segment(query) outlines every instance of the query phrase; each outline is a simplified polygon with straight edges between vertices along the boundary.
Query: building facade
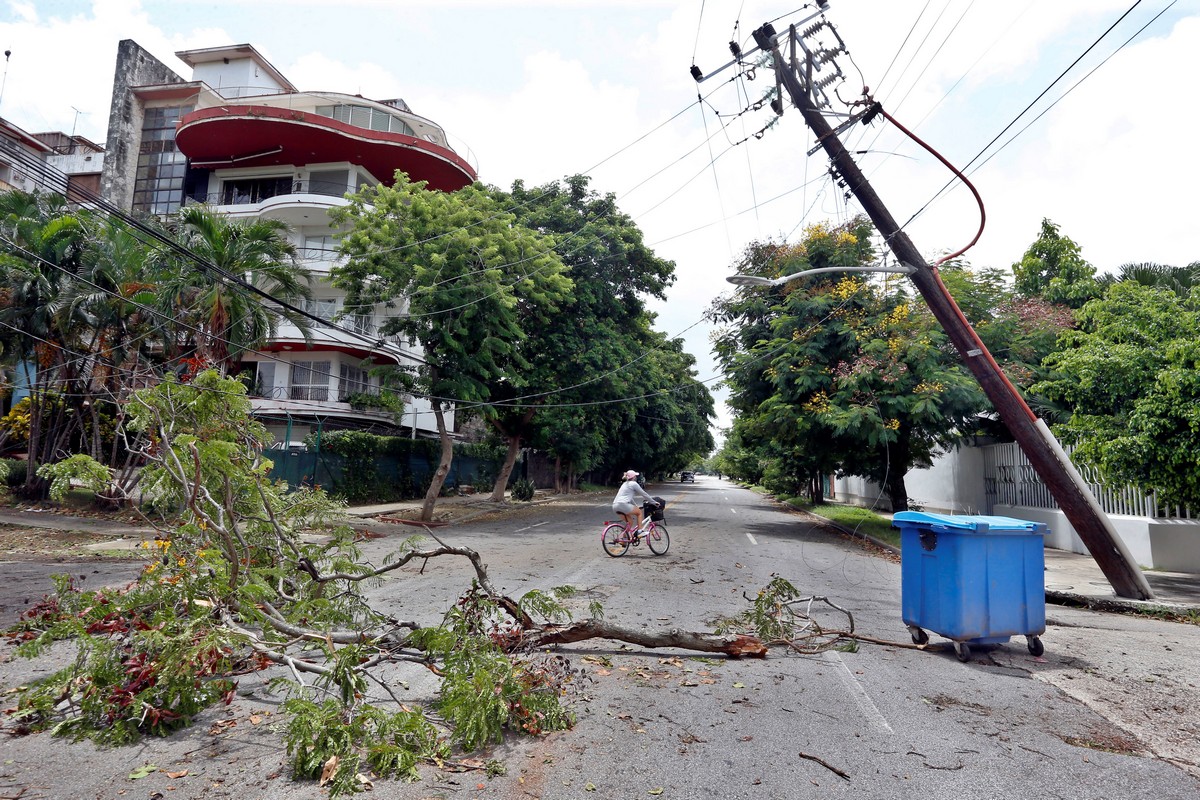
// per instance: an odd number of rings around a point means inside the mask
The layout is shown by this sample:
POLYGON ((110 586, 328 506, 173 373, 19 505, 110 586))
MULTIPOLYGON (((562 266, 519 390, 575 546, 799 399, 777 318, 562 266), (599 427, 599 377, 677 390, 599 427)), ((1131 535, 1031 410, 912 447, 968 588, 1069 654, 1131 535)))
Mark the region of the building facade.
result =
MULTIPOLYGON (((337 92, 301 92, 248 43, 175 53, 193 72, 188 80, 180 76, 129 39, 119 44, 101 186, 104 198, 131 213, 167 217, 189 203, 205 203, 234 218, 267 218, 286 222, 302 263, 314 277, 313 298, 307 310, 329 323, 314 330, 310 342, 284 322, 275 339, 243 359, 243 370, 253 370, 253 407, 282 447, 298 443, 309 434, 348 426, 398 431, 392 413, 352 407, 349 400, 378 390, 369 368, 378 365, 415 366, 422 357, 413 344, 379 336, 383 307, 346 309, 344 294, 330 286, 330 268, 336 263, 336 233, 327 213, 348 203, 345 196, 369 185, 392 185, 397 170, 440 191, 454 191, 475 181, 476 169, 450 146, 442 127, 413 113, 402 99, 376 101, 337 92)), ((402 432, 426 436, 437 429, 427 400, 406 396, 402 432)))

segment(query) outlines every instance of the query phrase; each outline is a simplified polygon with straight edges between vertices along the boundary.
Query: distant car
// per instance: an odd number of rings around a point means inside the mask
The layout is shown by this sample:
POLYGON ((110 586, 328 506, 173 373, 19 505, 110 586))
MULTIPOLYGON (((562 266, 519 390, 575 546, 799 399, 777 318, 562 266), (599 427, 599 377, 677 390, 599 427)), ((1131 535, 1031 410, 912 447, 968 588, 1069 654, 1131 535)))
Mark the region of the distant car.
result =
POLYGON ((695 483, 695 473, 691 471, 685 471, 681 472, 680 483, 688 482, 695 483))

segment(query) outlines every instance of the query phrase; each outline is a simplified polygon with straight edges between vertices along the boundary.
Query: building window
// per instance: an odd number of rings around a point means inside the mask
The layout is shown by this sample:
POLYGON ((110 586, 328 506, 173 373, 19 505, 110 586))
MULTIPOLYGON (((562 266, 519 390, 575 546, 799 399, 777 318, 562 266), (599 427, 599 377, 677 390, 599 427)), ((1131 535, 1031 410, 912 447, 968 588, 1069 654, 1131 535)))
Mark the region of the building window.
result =
POLYGON ((341 104, 341 105, 318 106, 314 110, 316 114, 334 119, 360 128, 399 133, 411 136, 416 135, 410 125, 399 117, 374 107, 341 104))
POLYGON ((333 323, 339 309, 339 300, 330 298, 307 298, 304 302, 304 309, 308 314, 319 317, 328 322, 333 323))
POLYGON ((310 193, 337 197, 341 197, 349 191, 349 169, 329 170, 313 171, 309 174, 308 189, 310 193))
POLYGON ((331 362, 327 361, 319 362, 293 362, 291 373, 290 399, 305 401, 327 401, 329 397, 331 362))
POLYGON ((343 329, 360 335, 369 336, 374 335, 376 329, 373 316, 369 314, 346 314, 341 320, 340 324, 343 329))
POLYGON ((170 107, 152 107, 145 110, 134 185, 132 209, 137 212, 165 215, 177 211, 183 200, 184 179, 187 169, 187 158, 175 148, 175 131, 180 118, 194 109, 191 105, 170 107))
POLYGON ((277 393, 275 385, 276 363, 272 361, 261 361, 256 363, 256 376, 253 395, 258 397, 272 399, 277 398, 277 393))
POLYGON ((361 368, 341 363, 339 381, 339 401, 346 402, 351 395, 367 393, 371 390, 367 371, 361 368))
POLYGON ((257 203, 275 196, 291 194, 293 190, 293 180, 289 177, 268 177, 230 180, 223 181, 221 203, 225 205, 235 205, 257 203))
POLYGON ((316 261, 334 261, 337 257, 337 246, 336 239, 331 235, 317 236, 310 236, 306 235, 300 255, 301 259, 316 261))

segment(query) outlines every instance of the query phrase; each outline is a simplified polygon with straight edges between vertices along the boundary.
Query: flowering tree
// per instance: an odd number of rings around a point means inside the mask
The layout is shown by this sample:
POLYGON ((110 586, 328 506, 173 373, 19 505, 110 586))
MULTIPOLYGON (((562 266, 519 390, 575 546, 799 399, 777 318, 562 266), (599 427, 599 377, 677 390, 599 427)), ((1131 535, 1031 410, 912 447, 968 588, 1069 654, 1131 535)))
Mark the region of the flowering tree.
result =
MULTIPOLYGON (((732 439, 757 454, 756 459, 734 458, 741 466, 758 466, 762 481, 776 490, 820 499, 820 479, 834 472, 867 476, 886 487, 895 510, 908 506, 904 475, 913 467, 929 465, 935 455, 987 425, 989 405, 929 310, 914 300, 900 281, 879 284, 834 273, 804 277, 780 287, 744 289, 714 305, 710 314, 722 327, 714 337, 716 352, 725 369, 737 418, 732 439)), ((1040 374, 1036 366, 1070 316, 1041 300, 1015 297, 996 271, 973 272, 958 265, 942 267, 949 288, 962 302, 964 312, 1011 371, 1028 381, 1040 374)), ((867 265, 873 257, 866 220, 859 219, 838 227, 822 225, 809 228, 799 243, 786 245, 770 242, 751 244, 737 271, 773 276, 819 267, 867 265)))

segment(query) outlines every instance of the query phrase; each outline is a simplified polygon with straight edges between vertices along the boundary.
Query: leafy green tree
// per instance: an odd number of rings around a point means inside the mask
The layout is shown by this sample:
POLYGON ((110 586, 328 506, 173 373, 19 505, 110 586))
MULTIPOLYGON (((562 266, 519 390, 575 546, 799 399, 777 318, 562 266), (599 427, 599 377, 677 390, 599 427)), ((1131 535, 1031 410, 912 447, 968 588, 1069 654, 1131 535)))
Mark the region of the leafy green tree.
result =
POLYGON ((194 356, 225 373, 246 352, 259 347, 276 334, 280 320, 285 319, 307 337, 312 328, 309 319, 284 307, 265 302, 265 298, 240 284, 241 280, 292 306, 311 297, 309 272, 297 263, 295 248, 286 237, 287 225, 272 219, 237 220, 200 204, 181 207, 172 225, 178 242, 212 267, 203 268, 193 260, 164 249, 165 262, 158 290, 162 311, 177 322, 170 337, 176 353, 194 356))
POLYGON ((649 298, 665 299, 665 290, 674 280, 674 264, 660 258, 644 244, 642 233, 631 219, 617 208, 613 194, 600 195, 588 188, 589 178, 579 175, 531 189, 516 181, 507 200, 525 225, 555 234, 557 253, 570 270, 575 292, 554 325, 537 335, 538 366, 532 374, 553 393, 546 395, 530 420, 526 437, 560 464, 558 486, 563 486, 562 472, 571 476, 603 464, 616 474, 636 462, 640 471, 653 472, 646 452, 630 452, 630 441, 645 439, 649 432, 636 421, 658 415, 671 428, 683 423, 671 415, 712 408, 705 391, 678 389, 695 381, 679 361, 682 348, 653 331, 653 319, 644 305, 649 298), (692 393, 696 402, 679 405, 647 399, 653 388, 692 393))
POLYGON ((1053 375, 1032 388, 1069 408, 1071 416, 1057 431, 1064 440, 1076 444, 1075 457, 1098 468, 1108 480, 1157 490, 1163 502, 1200 506, 1200 333, 1200 297, 1194 290, 1186 299, 1167 289, 1144 286, 1133 281, 1121 281, 1111 285, 1103 297, 1087 303, 1078 313, 1079 329, 1063 334, 1060 350, 1046 358, 1053 375))
MULTIPOLYGON (((886 487, 896 510, 908 506, 904 477, 911 468, 930 465, 933 457, 976 429, 979 413, 988 407, 981 391, 963 367, 943 331, 923 305, 914 305, 901 290, 885 291, 857 277, 834 276, 813 275, 777 288, 743 290, 714 306, 714 318, 724 325, 714 341, 731 389, 731 404, 738 412, 733 441, 759 456, 763 484, 787 494, 808 493, 815 503, 821 499, 823 477, 835 472, 867 476, 886 487)), ((862 218, 840 227, 813 226, 798 245, 752 244, 739 271, 775 276, 809 268, 865 264, 871 257, 868 223, 862 218)), ((960 269, 953 279, 978 313, 982 313, 994 274, 976 285, 970 274, 960 269)), ((739 472, 754 465, 745 455, 736 462, 739 472)))
MULTIPOLYGON (((822 478, 840 468, 842 450, 832 425, 813 410, 823 409, 832 383, 829 365, 851 358, 854 344, 846 323, 862 313, 866 294, 859 291, 860 282, 846 281, 836 294, 829 290, 841 279, 814 275, 777 288, 741 290, 713 304, 709 315, 719 327, 714 334, 714 350, 724 370, 735 421, 728 443, 740 447, 734 475, 789 495, 806 494, 819 501, 822 478)), ((870 256, 869 229, 864 219, 839 229, 819 225, 808 230, 802 242, 792 245, 758 241, 748 246, 736 268, 739 273, 776 277, 810 268, 864 263, 870 256)))
POLYGON ((394 186, 364 188, 334 219, 350 228, 340 246, 349 260, 332 271, 334 284, 346 290, 348 305, 387 303, 401 311, 387 321, 380 332, 401 335, 420 344, 424 360, 414 375, 419 390, 430 397, 441 442, 440 461, 425 498, 422 518, 428 522, 452 461, 452 441, 445 419, 445 410, 457 404, 464 412, 496 401, 495 388, 507 382, 519 394, 530 362, 523 344, 533 330, 550 328, 560 304, 570 297, 572 284, 553 248, 553 240, 520 224, 482 185, 472 185, 452 194, 428 190, 399 172, 394 186))
MULTIPOLYGON (((1045 357, 1056 350, 1059 336, 1074 325, 1074 311, 1064 304, 1049 302, 1039 297, 1024 296, 1016 292, 1000 269, 973 270, 961 264, 951 263, 940 267, 941 277, 960 308, 1011 382, 1026 395, 1026 401, 1047 421, 1057 419, 1061 412, 1053 403, 1028 391, 1029 387, 1049 373, 1042 365, 1045 357)), ((989 415, 978 419, 983 433, 1002 439, 1011 437, 998 418, 989 415)))
POLYGON ((1071 239, 1061 234, 1058 226, 1048 219, 1043 219, 1038 237, 1025 252, 1021 260, 1013 265, 1016 292, 1025 297, 1040 297, 1050 302, 1059 303, 1078 308, 1101 293, 1101 288, 1095 277, 1095 268, 1082 257, 1079 246, 1071 239))
POLYGON ((615 471, 632 467, 649 476, 659 477, 675 473, 712 451, 714 445, 710 425, 715 413, 713 400, 707 388, 696 379, 693 356, 683 351, 681 340, 668 340, 664 334, 655 333, 650 336, 647 351, 638 364, 637 379, 633 384, 633 393, 618 403, 609 404, 603 411, 615 425, 616 434, 606 441, 601 463, 613 465, 615 471))

